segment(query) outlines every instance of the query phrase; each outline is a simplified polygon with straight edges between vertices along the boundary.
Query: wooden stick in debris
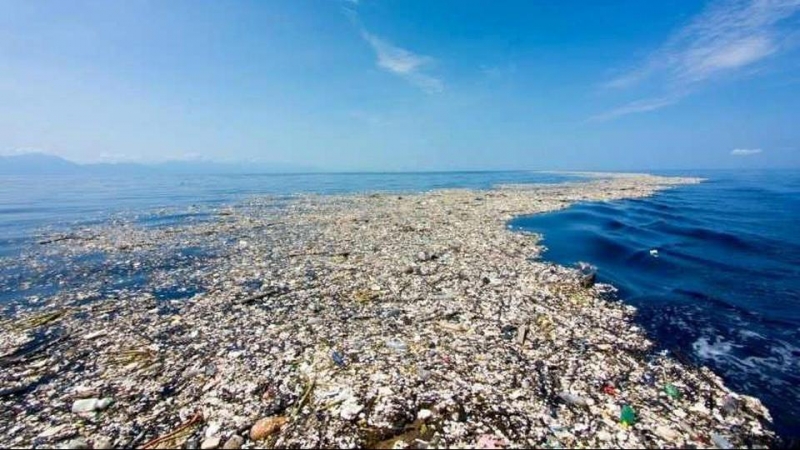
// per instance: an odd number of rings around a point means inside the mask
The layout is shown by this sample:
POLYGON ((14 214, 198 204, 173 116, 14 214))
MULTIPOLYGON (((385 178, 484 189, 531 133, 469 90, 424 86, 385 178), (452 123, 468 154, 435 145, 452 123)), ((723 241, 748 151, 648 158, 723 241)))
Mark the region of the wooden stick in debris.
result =
POLYGON ((188 428, 194 425, 203 421, 203 416, 202 412, 197 412, 191 419, 174 430, 166 435, 159 437, 149 441, 141 446, 140 449, 149 449, 156 448, 156 446, 171 439, 172 439, 188 428))
POLYGON ((38 242, 38 244, 43 245, 69 240, 90 240, 95 239, 95 236, 84 237, 77 235, 65 235, 60 237, 43 240, 38 242))
POLYGON ((284 295, 290 292, 289 288, 271 287, 266 291, 243 299, 238 302, 241 304, 250 304, 268 297, 279 295, 284 295))
POLYGON ((344 251, 342 252, 304 252, 290 253, 287 257, 293 258, 291 257, 308 256, 316 256, 339 257, 348 257, 352 253, 348 251, 344 251))

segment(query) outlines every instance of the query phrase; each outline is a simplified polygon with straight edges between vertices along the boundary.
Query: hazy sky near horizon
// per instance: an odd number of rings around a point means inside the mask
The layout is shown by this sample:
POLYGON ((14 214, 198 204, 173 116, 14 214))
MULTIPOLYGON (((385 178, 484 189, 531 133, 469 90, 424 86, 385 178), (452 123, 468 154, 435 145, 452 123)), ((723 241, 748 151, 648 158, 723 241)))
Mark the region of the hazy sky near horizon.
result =
POLYGON ((413 1, 409 0, 131 1, 0 1, 0 154, 40 151, 83 162, 162 161, 167 159, 250 160, 295 164, 325 170, 596 169, 610 170, 800 166, 800 0, 681 2, 621 1, 413 1))

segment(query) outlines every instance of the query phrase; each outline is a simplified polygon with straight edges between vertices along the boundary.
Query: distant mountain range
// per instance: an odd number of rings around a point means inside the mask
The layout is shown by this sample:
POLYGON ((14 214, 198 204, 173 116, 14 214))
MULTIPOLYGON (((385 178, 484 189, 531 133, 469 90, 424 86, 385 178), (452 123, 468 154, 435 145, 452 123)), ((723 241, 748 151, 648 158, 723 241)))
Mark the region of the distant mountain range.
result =
POLYGON ((160 174, 239 174, 315 172, 314 167, 286 164, 271 164, 247 162, 243 163, 224 163, 204 161, 171 161, 160 163, 147 164, 127 163, 110 163, 78 164, 57 156, 41 153, 29 153, 20 155, 0 156, 0 175, 58 175, 62 174, 111 175, 160 174))

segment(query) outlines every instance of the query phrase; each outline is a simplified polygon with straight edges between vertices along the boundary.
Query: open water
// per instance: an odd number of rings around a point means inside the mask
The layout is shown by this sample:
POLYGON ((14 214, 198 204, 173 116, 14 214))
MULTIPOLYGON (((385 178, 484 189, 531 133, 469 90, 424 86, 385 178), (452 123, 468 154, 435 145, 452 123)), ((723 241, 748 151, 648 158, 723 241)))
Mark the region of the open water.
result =
POLYGON ((758 397, 770 408, 779 431, 785 437, 800 437, 800 171, 757 171, 680 173, 704 177, 708 180, 698 185, 685 185, 642 199, 577 204, 559 212, 517 218, 509 224, 512 228, 542 233, 547 249, 542 258, 567 266, 583 260, 597 267, 599 280, 616 286, 621 300, 637 306, 639 321, 662 348, 682 352, 696 363, 708 366, 723 377, 731 388, 758 397))

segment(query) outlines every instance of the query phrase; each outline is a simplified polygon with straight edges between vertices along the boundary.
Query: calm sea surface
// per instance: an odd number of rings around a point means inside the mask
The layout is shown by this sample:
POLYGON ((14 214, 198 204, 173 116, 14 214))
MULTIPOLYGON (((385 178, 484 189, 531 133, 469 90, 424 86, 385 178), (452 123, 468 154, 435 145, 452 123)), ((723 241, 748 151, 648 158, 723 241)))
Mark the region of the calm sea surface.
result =
POLYGON ((210 209, 259 195, 286 196, 303 193, 334 194, 371 191, 412 192, 445 188, 489 188, 497 184, 520 183, 555 183, 575 179, 564 175, 518 171, 499 172, 395 173, 224 175, 164 175, 109 177, 53 176, 18 177, 0 176, 0 256, 6 255, 31 237, 32 233, 95 223, 113 216, 135 217, 145 223, 152 219, 162 222, 166 219, 163 209, 175 210, 174 220, 191 219, 193 214, 202 215, 210 209))
MULTIPOLYGON (((700 185, 682 186, 646 199, 580 204, 556 213, 515 219, 509 227, 543 233, 548 250, 542 258, 568 265, 582 260, 597 266, 600 280, 618 286, 620 298, 640 308, 639 320, 662 348, 680 351, 696 362, 712 367, 735 389, 761 398, 772 411, 780 432, 786 436, 800 436, 800 171, 770 171, 762 172, 680 172, 709 179, 700 185)), ((45 177, 0 177, 0 303, 8 304, 38 291, 32 285, 27 293, 18 290, 20 271, 13 275, 15 255, 30 248, 44 234, 119 218, 133 219, 144 226, 158 226, 203 220, 211 209, 262 194, 285 197, 298 193, 340 193, 370 191, 412 192, 441 188, 485 188, 504 183, 555 183, 573 179, 565 176, 531 172, 466 172, 462 173, 150 176, 113 178, 45 177)))
POLYGON ((639 321, 665 350, 677 349, 696 362, 710 367, 725 378, 731 388, 759 397, 770 408, 780 432, 785 436, 800 436, 800 171, 754 171, 750 172, 704 172, 695 174, 709 179, 703 184, 678 187, 645 199, 579 204, 558 212, 515 219, 509 225, 514 228, 543 233, 546 250, 543 258, 567 265, 584 260, 598 267, 599 279, 617 286, 621 298, 639 308, 639 321))

